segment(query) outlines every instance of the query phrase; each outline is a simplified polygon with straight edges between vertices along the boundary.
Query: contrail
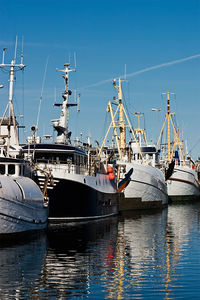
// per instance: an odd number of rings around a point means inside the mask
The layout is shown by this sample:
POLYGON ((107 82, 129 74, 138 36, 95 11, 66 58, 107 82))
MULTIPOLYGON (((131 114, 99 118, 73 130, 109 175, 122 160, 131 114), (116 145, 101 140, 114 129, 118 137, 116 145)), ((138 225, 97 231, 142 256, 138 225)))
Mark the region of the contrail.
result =
POLYGON ((184 58, 180 59, 165 63, 160 64, 155 66, 150 67, 137 71, 133 73, 127 74, 126 77, 132 77, 139 74, 150 71, 156 69, 161 68, 163 67, 172 65, 184 62, 190 60, 200 57, 200 54, 198 54, 196 55, 191 56, 184 58))
MULTIPOLYGON (((196 54, 196 55, 191 56, 180 59, 179 59, 169 62, 164 63, 150 67, 145 68, 141 70, 128 74, 120 76, 122 80, 126 75, 126 79, 128 77, 133 77, 142 73, 144 73, 153 70, 169 66, 173 65, 187 61, 200 57, 200 54, 196 54)), ((114 79, 112 78, 110 79, 104 80, 87 86, 81 89, 84 89, 101 85, 105 83, 110 82, 114 79)))

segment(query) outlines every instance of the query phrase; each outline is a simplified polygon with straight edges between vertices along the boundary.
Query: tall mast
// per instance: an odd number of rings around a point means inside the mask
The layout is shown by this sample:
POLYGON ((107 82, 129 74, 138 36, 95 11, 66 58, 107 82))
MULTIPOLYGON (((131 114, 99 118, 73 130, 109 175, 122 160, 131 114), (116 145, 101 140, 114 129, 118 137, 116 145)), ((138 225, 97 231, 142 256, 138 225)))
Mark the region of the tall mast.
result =
POLYGON ((171 152, 170 137, 170 115, 171 117, 170 108, 170 94, 171 93, 167 92, 167 116, 166 114, 167 118, 167 136, 168 152, 168 161, 172 160, 171 159, 171 152))
POLYGON ((68 127, 68 123, 69 113, 68 108, 71 106, 77 106, 77 104, 72 104, 68 103, 69 96, 72 94, 71 90, 69 90, 69 73, 73 71, 75 71, 75 69, 70 69, 70 64, 68 63, 64 65, 64 69, 60 70, 57 70, 65 73, 61 76, 64 78, 65 84, 65 90, 62 95, 63 99, 63 100, 62 104, 55 104, 55 106, 60 106, 62 107, 61 110, 60 118, 57 120, 53 120, 53 125, 56 131, 57 131, 57 135, 56 142, 59 143, 63 144, 66 143, 66 138, 69 137, 68 127))
POLYGON ((171 162, 172 159, 174 154, 175 148, 177 146, 178 146, 181 157, 183 160, 184 162, 185 158, 185 155, 183 147, 183 143, 180 139, 179 134, 179 130, 176 130, 176 129, 171 116, 175 114, 176 113, 172 113, 170 109, 170 95, 174 93, 166 92, 168 93, 161 93, 167 95, 167 111, 165 115, 165 119, 161 130, 160 135, 157 144, 158 147, 166 122, 167 124, 167 156, 168 162, 171 162), (174 136, 174 139, 172 149, 171 148, 171 133, 170 135, 171 125, 172 127, 173 132, 174 136))
POLYGON ((22 70, 26 67, 23 63, 23 55, 21 58, 21 62, 20 64, 16 64, 16 58, 17 42, 17 38, 16 41, 15 52, 15 56, 14 60, 12 60, 10 64, 6 64, 4 63, 5 53, 6 48, 3 49, 3 54, 2 63, 0 64, 0 68, 9 68, 9 101, 8 103, 2 119, 1 118, 0 126, 0 128, 2 124, 8 110, 8 122, 7 129, 8 127, 7 146, 7 156, 9 152, 9 151, 11 135, 11 127, 13 124, 14 132, 14 144, 15 146, 19 146, 19 139, 17 130, 16 117, 15 119, 13 100, 13 94, 15 78, 14 73, 15 75, 15 69, 19 69, 22 70))
POLYGON ((146 146, 148 145, 147 142, 145 131, 145 129, 140 128, 140 118, 143 114, 144 116, 144 113, 137 112, 133 115, 136 116, 138 119, 138 128, 134 129, 134 131, 137 138, 137 135, 139 140, 139 144, 141 147, 141 143, 142 141, 141 137, 142 135, 146 146))
POLYGON ((126 140, 126 136, 125 123, 123 117, 123 110, 122 95, 121 80, 119 77, 119 83, 117 87, 115 80, 113 83, 114 86, 117 90, 118 94, 118 99, 119 111, 119 120, 120 138, 120 148, 122 156, 122 158, 125 154, 126 140))
POLYGON ((99 151, 99 155, 100 155, 102 151, 108 135, 111 128, 113 128, 117 147, 120 159, 123 160, 125 159, 126 139, 126 127, 129 127, 131 133, 138 148, 138 153, 139 151, 142 160, 144 163, 144 158, 141 151, 139 143, 137 141, 135 133, 129 120, 126 112, 123 105, 122 100, 122 95, 121 80, 120 77, 118 81, 119 83, 120 84, 116 85, 116 80, 113 81, 113 85, 117 90, 118 96, 117 100, 114 96, 113 100, 117 103, 112 103, 110 100, 107 107, 107 112, 110 112, 111 118, 111 122, 103 141, 101 147, 99 151), (117 108, 115 112, 113 112, 112 104, 117 105, 117 108), (119 128, 120 133, 119 134, 119 138, 117 132, 117 128, 119 128), (119 118, 117 122, 115 119, 118 114, 119 118), (128 125, 125 124, 125 121, 127 121, 128 125))

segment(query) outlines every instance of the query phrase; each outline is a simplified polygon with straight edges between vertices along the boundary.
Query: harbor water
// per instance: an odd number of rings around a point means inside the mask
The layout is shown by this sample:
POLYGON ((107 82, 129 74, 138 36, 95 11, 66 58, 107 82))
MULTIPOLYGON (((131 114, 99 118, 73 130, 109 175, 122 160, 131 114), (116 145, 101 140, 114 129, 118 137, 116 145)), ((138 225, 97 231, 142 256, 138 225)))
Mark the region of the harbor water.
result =
POLYGON ((73 223, 50 226, 49 230, 43 234, 25 237, 23 239, 0 241, 0 299, 199 299, 200 291, 200 227, 199 223, 200 209, 200 203, 173 205, 161 211, 145 212, 134 212, 114 217, 86 223, 73 223))

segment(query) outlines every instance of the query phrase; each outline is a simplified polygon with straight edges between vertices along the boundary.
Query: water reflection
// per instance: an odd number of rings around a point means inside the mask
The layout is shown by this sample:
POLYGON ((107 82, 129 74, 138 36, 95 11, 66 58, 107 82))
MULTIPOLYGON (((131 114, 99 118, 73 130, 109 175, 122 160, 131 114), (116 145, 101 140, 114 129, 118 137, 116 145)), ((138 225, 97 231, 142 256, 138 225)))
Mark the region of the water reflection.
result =
POLYGON ((114 217, 108 219, 78 224, 71 224, 55 227, 49 231, 48 236, 49 245, 45 265, 45 285, 48 290, 52 290, 53 289, 57 297, 75 296, 80 297, 84 295, 90 296, 91 282, 94 286, 96 281, 97 283, 104 273, 109 273, 112 267, 116 244, 118 217, 114 217))
POLYGON ((200 206, 198 202, 193 204, 174 204, 169 207, 168 214, 168 219, 166 231, 166 275, 165 279, 166 299, 172 299, 181 293, 185 297, 191 298, 195 297, 196 298, 200 291, 198 280, 196 283, 197 274, 200 274, 199 263, 200 256, 199 253, 199 246, 195 251, 196 246, 199 245, 199 218, 200 206), (198 270, 195 271, 195 264, 193 264, 193 259, 197 260, 198 266, 198 270))
POLYGON ((200 273, 200 255, 199 246, 200 242, 199 225, 199 204, 186 205, 172 205, 162 211, 147 213, 136 213, 132 212, 118 217, 110 218, 93 222, 62 225, 53 227, 45 234, 17 241, 11 244, 0 242, 0 299, 28 299, 72 299, 76 298, 103 299, 158 299, 193 298, 200 293, 200 286, 198 280, 200 273))
POLYGON ((115 275, 110 283, 109 298, 116 299, 121 299, 134 297, 134 299, 142 299, 148 293, 145 289, 146 286, 151 279, 151 283, 149 287, 148 295, 150 298, 150 286, 153 286, 155 280, 155 285, 159 282, 160 270, 164 263, 163 259, 165 250, 165 230, 167 223, 167 209, 159 212, 143 213, 134 213, 121 217, 118 226, 117 254, 116 256, 115 275))
POLYGON ((44 262, 46 251, 46 234, 35 234, 30 237, 30 233, 29 236, 18 237, 17 239, 9 238, 9 240, 1 240, 0 243, 0 299, 23 299, 27 297, 27 295, 36 295, 38 292, 38 287, 40 280, 44 262))

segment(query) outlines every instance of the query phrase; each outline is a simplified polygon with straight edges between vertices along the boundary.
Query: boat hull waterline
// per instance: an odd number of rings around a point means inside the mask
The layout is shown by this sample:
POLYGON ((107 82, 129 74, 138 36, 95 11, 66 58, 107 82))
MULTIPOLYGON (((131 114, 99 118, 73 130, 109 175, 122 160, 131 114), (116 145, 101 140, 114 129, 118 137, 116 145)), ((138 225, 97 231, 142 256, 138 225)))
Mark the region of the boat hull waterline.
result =
POLYGON ((168 192, 170 200, 173 201, 195 200, 199 198, 200 196, 200 190, 197 178, 197 173, 192 169, 186 166, 177 166, 174 168, 174 172, 167 182, 168 188, 168 192))
MULTIPOLYGON (((131 180, 128 185, 124 191, 124 198, 120 199, 119 206, 120 211, 126 210, 137 209, 142 209, 161 208, 167 206, 168 202, 167 186, 164 182, 163 173, 159 170, 150 166, 146 165, 139 164, 135 162, 127 163, 121 162, 121 164, 126 165, 126 169, 127 173, 133 167, 133 172, 131 176, 131 180)), ((120 162, 117 162, 119 166, 120 162)), ((122 179, 123 177, 122 173, 121 175, 122 179)))

